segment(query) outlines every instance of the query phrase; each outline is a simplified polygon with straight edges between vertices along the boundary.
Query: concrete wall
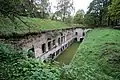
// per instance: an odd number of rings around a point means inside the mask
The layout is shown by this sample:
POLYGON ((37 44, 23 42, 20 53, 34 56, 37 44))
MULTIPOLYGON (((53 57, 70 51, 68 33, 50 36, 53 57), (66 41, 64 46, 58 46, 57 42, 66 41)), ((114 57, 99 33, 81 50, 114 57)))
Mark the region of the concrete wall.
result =
POLYGON ((72 44, 75 38, 78 41, 80 41, 80 38, 84 38, 83 34, 84 30, 80 28, 70 28, 72 29, 68 29, 58 30, 50 31, 42 32, 36 35, 30 36, 29 36, 26 38, 22 39, 19 41, 19 45, 24 49, 30 50, 28 49, 34 48, 35 56, 35 58, 38 58, 42 60, 42 61, 45 60, 50 59, 52 54, 53 59, 54 59, 58 56, 59 56, 61 52, 62 52, 69 46, 71 45, 69 44, 72 44))

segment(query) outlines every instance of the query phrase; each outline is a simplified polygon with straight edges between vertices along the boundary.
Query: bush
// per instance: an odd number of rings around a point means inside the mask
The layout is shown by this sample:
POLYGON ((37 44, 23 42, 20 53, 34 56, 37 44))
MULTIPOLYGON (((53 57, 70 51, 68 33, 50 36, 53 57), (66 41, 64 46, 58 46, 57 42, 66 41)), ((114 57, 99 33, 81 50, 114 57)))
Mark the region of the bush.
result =
POLYGON ((26 56, 27 53, 23 51, 19 51, 19 52, 12 48, 8 47, 8 45, 6 45, 0 44, 0 63, 1 61, 0 66, 1 64, 0 69, 0 80, 60 80, 60 75, 61 73, 60 68, 55 65, 46 64, 41 62, 40 61, 35 59, 29 58, 26 56))

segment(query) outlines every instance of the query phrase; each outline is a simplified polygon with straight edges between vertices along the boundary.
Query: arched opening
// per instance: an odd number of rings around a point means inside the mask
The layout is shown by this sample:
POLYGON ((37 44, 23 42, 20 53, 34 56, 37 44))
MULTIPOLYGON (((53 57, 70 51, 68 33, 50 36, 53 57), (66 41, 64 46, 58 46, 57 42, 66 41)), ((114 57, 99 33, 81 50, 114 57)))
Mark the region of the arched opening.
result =
POLYGON ((82 36, 85 36, 85 32, 83 30, 82 36))
POLYGON ((61 43, 63 43, 63 37, 61 37, 61 43))
POLYGON ((58 45, 60 45, 60 38, 58 38, 58 45))
POLYGON ((75 32, 76 37, 78 34, 78 32, 75 32))
POLYGON ((61 49, 61 53, 63 51, 62 47, 61 49))
POLYGON ((65 41, 65 36, 63 37, 64 39, 64 43, 65 41))
POLYGON ((53 40, 53 46, 55 46, 55 40, 53 40))
POLYGON ((26 56, 34 58, 35 57, 34 52, 35 52, 34 47, 32 44, 32 48, 28 50, 28 55, 26 56))
POLYGON ((64 51, 64 47, 63 45, 63 49, 64 51))
POLYGON ((76 41, 77 41, 77 38, 73 39, 76 41))
POLYGON ((67 44, 65 44, 66 49, 67 48, 67 44))
POLYGON ((50 59, 54 59, 55 55, 55 53, 51 54, 49 56, 50 59))
POLYGON ((59 53, 59 50, 57 51, 56 52, 56 57, 59 53))
POLYGON ((60 33, 62 37, 63 35, 62 31, 61 33, 60 33))
POLYGON ((51 40, 51 38, 47 38, 47 40, 51 40))
POLYGON ((84 38, 80 38, 80 42, 82 42, 84 38))
POLYGON ((45 53, 46 51, 46 45, 44 44, 42 44, 42 53, 45 53))
POLYGON ((51 50, 51 42, 52 41, 48 42, 48 50, 51 50))

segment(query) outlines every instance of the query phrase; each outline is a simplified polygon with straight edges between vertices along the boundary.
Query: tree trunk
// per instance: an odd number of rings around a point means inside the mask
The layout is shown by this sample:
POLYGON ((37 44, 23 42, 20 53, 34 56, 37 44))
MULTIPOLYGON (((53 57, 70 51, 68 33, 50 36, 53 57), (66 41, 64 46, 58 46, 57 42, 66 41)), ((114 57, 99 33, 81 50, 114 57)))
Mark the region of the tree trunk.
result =
POLYGON ((102 11, 100 9, 100 16, 99 21, 100 19, 100 25, 102 25, 102 11))
POLYGON ((116 18, 115 22, 115 26, 119 25, 118 24, 118 20, 116 18))
POLYGON ((108 26, 110 26, 110 16, 108 16, 108 26))
POLYGON ((43 10, 43 16, 42 16, 44 20, 45 16, 45 12, 43 10))

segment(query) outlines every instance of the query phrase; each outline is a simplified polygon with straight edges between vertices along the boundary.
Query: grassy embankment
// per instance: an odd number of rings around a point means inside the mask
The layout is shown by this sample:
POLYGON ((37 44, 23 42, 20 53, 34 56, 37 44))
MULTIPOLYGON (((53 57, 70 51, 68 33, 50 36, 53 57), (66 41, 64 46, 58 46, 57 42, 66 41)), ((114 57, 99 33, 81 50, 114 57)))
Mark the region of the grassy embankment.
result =
MULTIPOLYGON (((0 75, 0 80, 60 80, 60 77, 61 73, 60 69, 57 65, 47 64, 42 63, 38 60, 29 58, 27 56, 28 53, 23 51, 18 51, 10 46, 5 44, 2 44, 0 43, 0 75)), ((17 24, 12 23, 11 20, 3 18, 2 20, 0 17, 0 35, 5 36, 11 36, 16 34, 16 33, 21 35, 24 34, 29 33, 29 28, 30 30, 30 32, 38 32, 48 30, 59 29, 68 28, 68 25, 64 23, 57 21, 53 21, 44 19, 32 18, 23 18, 24 22, 26 22, 28 26, 27 26, 20 21, 21 20, 16 20, 17 24)))
MULTIPOLYGON (((95 29, 88 34, 86 38, 80 46, 72 61, 70 65, 63 68, 62 77, 63 78, 66 80, 119 80, 120 78, 120 32, 119 30, 107 29, 95 29)), ((8 79, 15 80, 13 79, 20 80, 28 80, 32 79, 33 80, 37 78, 39 80, 43 79, 44 80, 46 79, 51 80, 59 80, 61 75, 61 71, 57 68, 47 65, 47 67, 45 67, 46 65, 41 63, 41 65, 38 61, 34 61, 34 59, 31 59, 23 57, 21 57, 25 55, 22 55, 20 56, 16 54, 24 54, 21 52, 17 52, 13 50, 9 50, 6 46, 2 45, 0 47, 0 54, 1 58, 0 59, 1 63, 0 74, 2 74, 0 77, 1 79, 5 78, 6 80, 8 79)), ((59 22, 46 20, 42 20, 33 18, 34 19, 26 19, 26 22, 30 24, 31 24, 32 27, 31 28, 32 32, 37 32, 41 30, 56 29, 61 28, 66 26, 67 28, 66 24, 59 22), (43 26, 42 24, 43 22, 43 26)), ((1 19, 0 24, 0 34, 3 34, 8 35, 14 33, 12 32, 16 32, 20 34, 26 33, 30 30, 22 23, 18 23, 19 28, 18 26, 15 30, 15 27, 13 23, 12 23, 8 20, 5 22, 4 23, 1 19)))
POLYGON ((68 72, 63 75, 67 78, 64 79, 79 80, 120 80, 120 32, 119 30, 107 29, 95 29, 88 33, 88 34, 86 38, 83 42, 79 47, 77 52, 72 61, 70 65, 71 67, 72 68, 68 69, 68 72), (70 74, 67 74, 68 73, 70 74), (69 77, 66 77, 67 76, 69 77))
POLYGON ((69 25, 66 24, 62 22, 58 21, 54 21, 45 19, 33 18, 27 18, 23 17, 22 20, 28 25, 30 26, 27 26, 19 20, 17 19, 14 21, 18 24, 15 25, 12 21, 11 23, 11 20, 3 18, 0 18, 0 35, 7 35, 5 36, 9 35, 7 36, 14 34, 12 33, 25 34, 30 32, 28 31, 33 32, 38 32, 48 30, 61 29, 65 28, 69 28, 69 25))

